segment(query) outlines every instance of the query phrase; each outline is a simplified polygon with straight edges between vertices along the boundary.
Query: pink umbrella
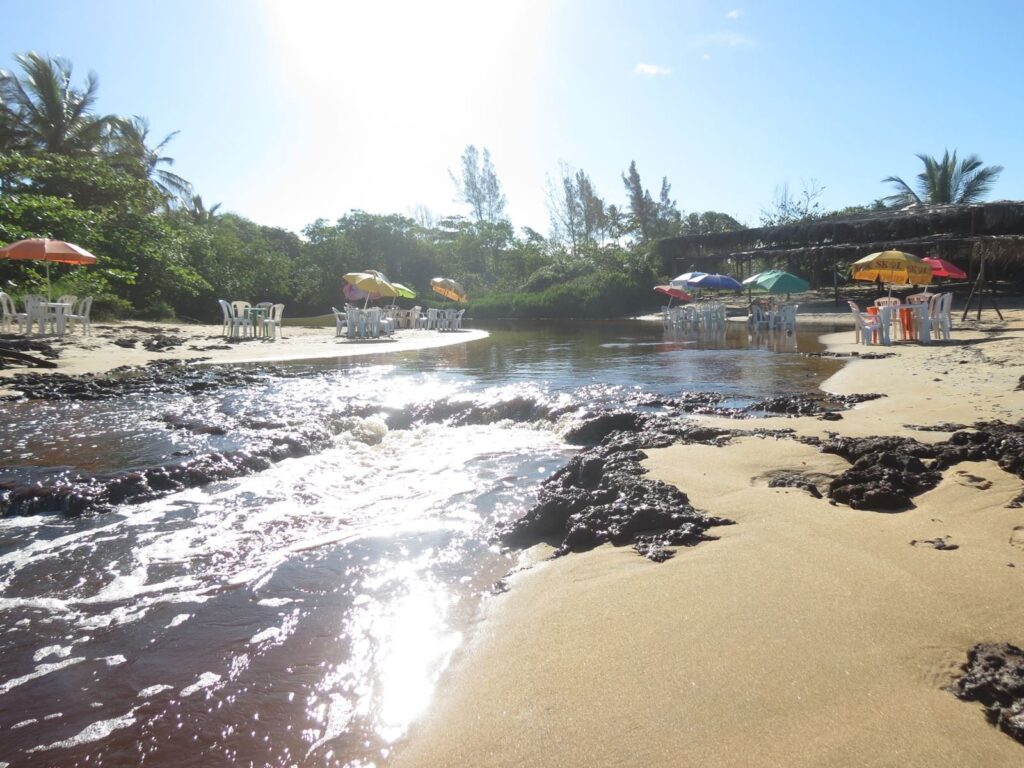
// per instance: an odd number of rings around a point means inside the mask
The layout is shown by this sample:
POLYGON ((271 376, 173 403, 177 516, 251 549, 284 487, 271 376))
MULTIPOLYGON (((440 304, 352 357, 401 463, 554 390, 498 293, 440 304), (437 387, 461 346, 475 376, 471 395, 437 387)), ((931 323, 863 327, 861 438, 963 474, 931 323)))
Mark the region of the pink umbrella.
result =
POLYGON ((925 257, 921 260, 930 265, 932 269, 932 276, 936 278, 963 279, 967 279, 967 273, 955 265, 943 259, 935 257, 925 257))
POLYGON ((347 301, 354 302, 365 300, 376 300, 382 297, 376 293, 370 293, 368 294, 356 286, 346 282, 342 287, 342 291, 344 296, 347 301))

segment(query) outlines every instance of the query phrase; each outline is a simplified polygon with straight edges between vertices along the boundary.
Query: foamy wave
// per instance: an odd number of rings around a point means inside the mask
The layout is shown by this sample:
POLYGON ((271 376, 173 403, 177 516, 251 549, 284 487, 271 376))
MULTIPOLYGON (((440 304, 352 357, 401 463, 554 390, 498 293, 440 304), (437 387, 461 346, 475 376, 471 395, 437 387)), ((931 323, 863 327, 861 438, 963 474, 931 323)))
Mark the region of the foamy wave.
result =
POLYGON ((62 661, 49 664, 43 664, 39 666, 32 672, 17 678, 12 679, 0 684, 0 695, 5 694, 14 688, 35 679, 80 662, 85 661, 85 657, 75 657, 62 661))
POLYGON ((138 692, 138 696, 141 698, 150 698, 165 691, 173 690, 173 686, 165 684, 157 684, 143 689, 138 692))
POLYGON ((221 675, 208 671, 201 674, 196 682, 182 689, 178 694, 182 697, 187 697, 199 691, 210 687, 217 684, 221 679, 221 675))
POLYGON ((132 726, 136 721, 134 708, 126 714, 116 718, 94 722, 73 737, 47 745, 37 746, 26 751, 32 753, 62 748, 69 748, 107 738, 113 731, 132 726))

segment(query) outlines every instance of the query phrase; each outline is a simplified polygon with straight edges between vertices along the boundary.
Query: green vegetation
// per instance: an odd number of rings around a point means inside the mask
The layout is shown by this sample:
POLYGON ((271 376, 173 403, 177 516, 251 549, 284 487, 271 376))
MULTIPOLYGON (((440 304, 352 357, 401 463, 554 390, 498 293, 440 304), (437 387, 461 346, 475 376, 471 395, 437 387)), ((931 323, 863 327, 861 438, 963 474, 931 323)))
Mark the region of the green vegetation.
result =
MULTIPOLYGON (((527 227, 517 232, 505 215, 506 200, 488 150, 467 146, 453 179, 455 198, 470 214, 436 217, 420 205, 412 217, 351 211, 332 221, 316 220, 299 234, 258 224, 204 202, 189 183, 171 170, 175 161, 166 153, 176 131, 154 144, 146 118, 95 114, 98 79, 91 72, 78 87, 69 62, 32 53, 17 57, 20 73, 0 72, 0 244, 30 237, 50 237, 78 243, 100 257, 95 268, 53 267, 54 291, 94 296, 97 314, 212 319, 218 316, 217 297, 285 302, 290 315, 319 315, 341 302, 340 284, 344 273, 372 267, 421 291, 419 304, 441 303, 426 289, 431 277, 442 275, 458 279, 468 290, 474 317, 608 317, 644 311, 661 303, 650 287, 670 277, 651 247, 657 238, 735 230, 743 226, 729 215, 713 211, 683 213, 672 199, 669 179, 662 178, 657 199, 644 186, 634 161, 622 175, 624 200, 620 206, 600 196, 586 171, 563 164, 547 185, 551 232, 548 238, 527 227)), ((948 186, 954 199, 972 199, 985 192, 1001 168, 983 168, 973 155, 959 165, 948 153, 941 163, 924 157, 928 184, 948 186)), ((816 201, 821 189, 816 182, 796 198, 784 187, 762 219, 769 224, 825 215, 816 201)), ((16 294, 40 289, 43 269, 29 262, 0 262, 0 288, 16 294)))
POLYGON ((892 205, 905 205, 917 203, 970 203, 979 201, 990 189, 1003 170, 1001 166, 983 166, 978 155, 971 155, 958 163, 956 150, 951 155, 947 148, 941 160, 922 154, 917 155, 924 165, 924 169, 917 177, 917 192, 899 176, 886 177, 883 182, 893 184, 897 191, 885 200, 892 205))

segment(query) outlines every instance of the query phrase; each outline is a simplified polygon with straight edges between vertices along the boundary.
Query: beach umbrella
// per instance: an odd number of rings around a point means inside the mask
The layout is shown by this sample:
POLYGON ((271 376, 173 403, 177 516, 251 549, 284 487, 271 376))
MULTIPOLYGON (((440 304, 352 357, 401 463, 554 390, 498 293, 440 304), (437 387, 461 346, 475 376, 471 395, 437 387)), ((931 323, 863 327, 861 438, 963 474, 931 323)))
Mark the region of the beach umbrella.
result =
POLYGON ((52 300, 49 267, 50 263, 57 263, 81 265, 88 265, 95 264, 96 257, 81 247, 65 241, 42 238, 36 238, 18 241, 0 249, 0 258, 12 260, 23 260, 44 261, 46 268, 47 294, 48 300, 52 300))
POLYGON ((376 300, 382 297, 378 294, 374 293, 368 293, 349 283, 342 284, 342 292, 346 300, 350 302, 354 302, 366 300, 376 300))
POLYGON ((734 291, 738 291, 742 290, 742 284, 731 276, 714 273, 716 274, 704 274, 696 277, 688 281, 690 287, 701 289, 734 291))
POLYGON ((852 264, 852 276, 854 280, 888 283, 891 291, 891 285, 928 285, 932 279, 932 268, 920 258, 911 254, 894 250, 888 250, 870 254, 852 264))
POLYGON ((392 285, 397 291, 395 298, 393 299, 392 306, 396 304, 398 297, 411 299, 416 297, 416 292, 403 284, 396 282, 392 282, 392 285))
POLYGON ((753 288, 767 291, 768 293, 779 294, 783 293, 787 294, 805 291, 809 289, 809 282, 800 277, 782 270, 767 270, 744 280, 743 284, 753 288))
POLYGON ((707 274, 707 273, 699 271, 691 271, 682 274, 670 280, 669 286, 683 289, 691 287, 694 279, 707 274))
POLYGON ((448 278, 436 277, 431 280, 431 286, 432 290, 448 299, 458 302, 464 303, 468 301, 468 297, 463 287, 456 281, 448 278))
POLYGON ((393 285, 378 270, 368 270, 363 272, 348 273, 343 276, 344 280, 367 294, 364 304, 364 308, 368 303, 370 294, 376 294, 380 297, 390 297, 399 295, 393 285))
POLYGON ((967 273, 952 263, 940 258, 934 257, 925 257, 921 260, 932 268, 932 277, 942 279, 967 279, 967 273))
POLYGON ((653 287, 655 291, 663 294, 669 296, 670 300, 668 306, 671 307, 672 301, 673 299, 681 301, 693 301, 693 296, 680 288, 673 287, 670 285, 657 285, 653 287))

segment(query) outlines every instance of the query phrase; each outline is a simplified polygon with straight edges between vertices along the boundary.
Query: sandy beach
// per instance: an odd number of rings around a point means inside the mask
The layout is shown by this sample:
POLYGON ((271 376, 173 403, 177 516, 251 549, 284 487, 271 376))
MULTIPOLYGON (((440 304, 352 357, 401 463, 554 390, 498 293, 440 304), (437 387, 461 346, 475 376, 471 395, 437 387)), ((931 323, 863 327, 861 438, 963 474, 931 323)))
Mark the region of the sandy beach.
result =
MULTIPOLYGON (((433 705, 394 756, 396 766, 691 766, 1018 766, 1024 763, 1024 747, 987 723, 981 705, 960 701, 947 691, 973 644, 989 640, 1024 644, 1024 536, 1024 511, 1006 506, 1021 490, 1021 481, 992 462, 966 462, 946 470, 938 487, 915 499, 916 508, 896 514, 852 510, 796 489, 768 488, 768 478, 782 469, 831 476, 849 467, 846 460, 793 440, 748 435, 731 439, 726 446, 682 445, 647 451, 649 476, 678 485, 700 511, 733 519, 738 524, 714 530, 719 539, 681 550, 673 560, 657 565, 610 545, 551 561, 542 545, 524 555, 535 563, 511 578, 511 590, 491 600, 475 634, 443 677, 433 705), (944 537, 959 548, 945 551, 910 543, 944 537)), ((927 424, 1019 419, 1024 393, 1014 390, 1024 370, 1024 311, 1010 310, 1005 321, 954 325, 953 341, 926 346, 893 344, 890 358, 852 361, 822 386, 834 393, 884 393, 887 397, 860 404, 836 422, 809 418, 759 420, 755 426, 793 428, 801 435, 911 435, 923 442, 945 440, 949 433, 916 430, 927 424)), ((825 336, 830 352, 857 352, 851 331, 825 336)), ((752 428, 750 422, 704 419, 731 428, 752 428)))
POLYGON ((70 375, 101 374, 122 366, 144 366, 154 361, 185 360, 206 364, 233 364, 341 358, 391 352, 407 352, 468 342, 487 337, 486 331, 470 330, 444 333, 414 329, 397 330, 390 338, 376 340, 352 340, 336 336, 334 325, 286 325, 277 341, 259 338, 225 339, 221 325, 120 321, 93 324, 91 336, 86 336, 79 330, 60 339, 52 336, 29 337, 54 347, 59 354, 56 370, 10 364, 0 370, 0 395, 11 393, 3 382, 14 374, 30 372, 54 372, 70 375))

